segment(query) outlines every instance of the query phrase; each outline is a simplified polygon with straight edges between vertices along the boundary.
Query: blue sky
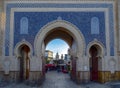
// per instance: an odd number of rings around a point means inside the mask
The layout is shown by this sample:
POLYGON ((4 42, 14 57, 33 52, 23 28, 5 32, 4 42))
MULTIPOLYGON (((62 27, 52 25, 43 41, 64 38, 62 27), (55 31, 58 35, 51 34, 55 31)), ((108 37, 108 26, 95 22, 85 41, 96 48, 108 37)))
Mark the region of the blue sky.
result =
POLYGON ((57 52, 58 52, 61 57, 61 54, 67 54, 67 51, 69 47, 68 45, 64 40, 60 39, 55 39, 51 41, 47 44, 46 49, 47 50, 53 51, 53 56, 55 56, 57 52))

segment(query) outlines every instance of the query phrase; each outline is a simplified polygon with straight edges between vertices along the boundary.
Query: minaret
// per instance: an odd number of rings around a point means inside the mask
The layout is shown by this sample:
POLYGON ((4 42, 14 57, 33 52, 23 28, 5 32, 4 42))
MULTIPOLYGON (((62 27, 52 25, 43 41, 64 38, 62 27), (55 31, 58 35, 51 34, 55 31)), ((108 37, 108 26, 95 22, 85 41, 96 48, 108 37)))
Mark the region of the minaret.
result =
POLYGON ((63 54, 61 54, 61 58, 63 61, 63 54))
POLYGON ((57 51, 56 56, 56 60, 59 60, 59 55, 57 51))

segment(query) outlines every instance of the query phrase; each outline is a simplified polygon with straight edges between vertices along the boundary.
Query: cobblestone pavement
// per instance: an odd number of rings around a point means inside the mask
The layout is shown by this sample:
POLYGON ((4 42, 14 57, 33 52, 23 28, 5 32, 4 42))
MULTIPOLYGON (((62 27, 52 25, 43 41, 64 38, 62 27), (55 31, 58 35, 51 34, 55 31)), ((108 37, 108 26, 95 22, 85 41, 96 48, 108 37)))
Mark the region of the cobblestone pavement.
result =
POLYGON ((50 71, 46 73, 46 79, 44 83, 40 86, 38 87, 31 87, 24 84, 26 83, 20 83, 22 84, 18 83, 20 84, 14 83, 12 83, 7 86, 3 87, 0 87, 1 88, 116 88, 120 88, 120 86, 118 87, 114 87, 112 86, 110 87, 110 84, 112 83, 102 84, 91 82, 86 84, 82 84, 78 85, 72 81, 71 82, 70 78, 68 74, 66 74, 59 72, 59 73, 55 71, 50 71))

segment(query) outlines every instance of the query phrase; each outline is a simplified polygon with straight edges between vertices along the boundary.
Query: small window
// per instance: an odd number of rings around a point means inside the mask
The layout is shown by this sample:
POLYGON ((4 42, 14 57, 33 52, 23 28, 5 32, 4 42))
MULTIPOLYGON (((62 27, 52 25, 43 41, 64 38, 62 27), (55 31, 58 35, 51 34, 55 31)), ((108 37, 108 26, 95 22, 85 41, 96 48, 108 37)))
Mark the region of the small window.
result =
POLYGON ((26 17, 22 17, 20 21, 20 34, 28 34, 28 18, 26 17))
POLYGON ((98 17, 92 17, 91 22, 91 34, 99 34, 99 21, 98 17))

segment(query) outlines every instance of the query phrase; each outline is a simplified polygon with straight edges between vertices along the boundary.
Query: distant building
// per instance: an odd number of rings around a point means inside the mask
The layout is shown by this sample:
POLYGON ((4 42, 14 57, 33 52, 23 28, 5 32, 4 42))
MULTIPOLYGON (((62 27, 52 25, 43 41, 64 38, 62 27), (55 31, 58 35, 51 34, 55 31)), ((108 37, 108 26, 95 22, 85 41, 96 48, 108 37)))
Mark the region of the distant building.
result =
POLYGON ((50 61, 51 60, 53 59, 53 52, 49 50, 46 50, 45 53, 45 58, 50 61))
POLYGON ((64 60, 67 65, 70 61, 70 55, 69 54, 65 54, 64 60))
POLYGON ((61 54, 61 58, 63 61, 64 57, 63 54, 61 54))
POLYGON ((59 55, 57 51, 55 59, 58 60, 59 60, 59 55))
POLYGON ((67 60, 68 54, 65 54, 64 60, 67 60))

